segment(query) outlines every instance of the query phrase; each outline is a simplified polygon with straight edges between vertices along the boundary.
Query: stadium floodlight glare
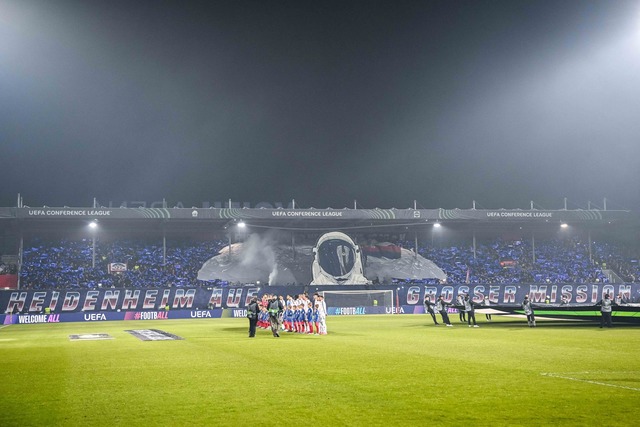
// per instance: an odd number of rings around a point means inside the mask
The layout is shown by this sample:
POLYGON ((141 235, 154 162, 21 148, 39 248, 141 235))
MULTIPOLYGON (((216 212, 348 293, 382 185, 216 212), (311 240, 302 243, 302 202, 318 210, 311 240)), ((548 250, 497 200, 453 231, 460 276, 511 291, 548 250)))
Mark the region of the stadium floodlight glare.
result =
POLYGON ((92 220, 88 225, 89 229, 93 232, 91 232, 92 238, 92 268, 95 268, 96 264, 96 234, 98 231, 98 221, 96 220, 92 220))

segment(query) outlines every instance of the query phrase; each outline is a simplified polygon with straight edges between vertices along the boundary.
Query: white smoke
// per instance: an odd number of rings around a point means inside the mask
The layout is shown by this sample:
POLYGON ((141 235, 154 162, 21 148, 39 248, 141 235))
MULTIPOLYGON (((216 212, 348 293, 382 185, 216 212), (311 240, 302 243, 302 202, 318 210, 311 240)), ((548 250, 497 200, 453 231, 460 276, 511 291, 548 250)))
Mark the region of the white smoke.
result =
POLYGON ((269 285, 273 280, 277 276, 278 268, 276 254, 273 247, 273 243, 268 235, 261 236, 257 234, 251 234, 244 243, 242 247, 242 251, 240 255, 240 265, 243 267, 249 267, 263 269, 269 271, 269 285))
POLYGON ((268 278, 269 285, 270 285, 274 284, 274 280, 276 277, 278 273, 278 266, 276 262, 270 274, 269 275, 269 280, 268 278))

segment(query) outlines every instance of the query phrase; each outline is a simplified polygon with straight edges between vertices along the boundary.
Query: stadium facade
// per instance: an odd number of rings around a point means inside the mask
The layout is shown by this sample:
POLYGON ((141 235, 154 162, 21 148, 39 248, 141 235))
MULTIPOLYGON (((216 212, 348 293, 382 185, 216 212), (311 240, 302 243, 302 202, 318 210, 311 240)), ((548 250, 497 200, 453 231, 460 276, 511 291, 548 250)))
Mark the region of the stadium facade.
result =
MULTIPOLYGON (((415 244, 416 250, 420 241, 434 241, 436 223, 451 236, 462 237, 475 244, 476 237, 518 233, 532 236, 558 233, 562 224, 590 239, 605 236, 628 241, 637 246, 640 233, 640 216, 635 212, 616 210, 412 209, 304 209, 282 208, 273 209, 229 208, 178 208, 30 207, 0 207, 1 250, 5 263, 15 260, 19 271, 23 239, 36 236, 91 236, 86 227, 92 221, 99 221, 101 239, 110 235, 159 236, 182 236, 226 239, 230 242, 241 240, 248 230, 255 233, 277 230, 285 234, 292 248, 306 239, 315 239, 328 232, 343 232, 353 236, 392 236, 415 244), (241 223, 248 227, 243 230, 236 227, 241 223)), ((1 309, 27 314, 41 313, 47 306, 57 313, 95 313, 127 311, 143 312, 156 310, 168 301, 178 309, 200 313, 204 310, 241 309, 249 296, 265 291, 254 283, 240 288, 196 285, 182 289, 159 289, 149 282, 146 288, 113 290, 5 290, 0 293, 1 309)), ((577 305, 593 305, 605 292, 622 293, 631 301, 640 298, 638 284, 613 283, 571 284, 473 284, 412 284, 364 285, 361 290, 386 289, 396 291, 392 311, 420 312, 424 296, 443 293, 453 299, 459 293, 470 292, 478 301, 488 295, 498 305, 515 307, 525 293, 534 295, 537 300, 553 298, 545 303, 558 304, 564 295, 577 305)), ((280 293, 323 291, 325 286, 309 287, 309 282, 288 288, 271 288, 280 293)), ((351 306, 344 312, 337 306, 335 314, 350 314, 351 306)), ((369 308, 369 312, 389 311, 388 307, 375 309, 369 308)), ((212 311, 206 314, 220 317, 222 312, 212 311)))

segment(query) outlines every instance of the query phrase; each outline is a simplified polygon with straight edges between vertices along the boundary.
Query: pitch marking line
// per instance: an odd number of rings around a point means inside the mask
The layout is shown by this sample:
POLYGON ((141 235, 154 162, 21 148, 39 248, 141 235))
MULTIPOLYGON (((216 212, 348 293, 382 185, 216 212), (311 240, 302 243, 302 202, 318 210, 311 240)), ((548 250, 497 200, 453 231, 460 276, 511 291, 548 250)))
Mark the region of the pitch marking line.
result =
POLYGON ((583 372, 579 372, 567 373, 563 374, 551 373, 541 373, 542 376, 544 376, 569 380, 588 383, 591 384, 611 387, 625 389, 635 391, 640 391, 640 388, 637 388, 619 385, 596 381, 566 376, 566 374, 572 374, 570 375, 581 374, 593 374, 597 373, 602 374, 611 374, 615 373, 634 374, 637 372, 633 371, 634 372, 626 371, 618 372, 598 371, 587 371, 583 372))

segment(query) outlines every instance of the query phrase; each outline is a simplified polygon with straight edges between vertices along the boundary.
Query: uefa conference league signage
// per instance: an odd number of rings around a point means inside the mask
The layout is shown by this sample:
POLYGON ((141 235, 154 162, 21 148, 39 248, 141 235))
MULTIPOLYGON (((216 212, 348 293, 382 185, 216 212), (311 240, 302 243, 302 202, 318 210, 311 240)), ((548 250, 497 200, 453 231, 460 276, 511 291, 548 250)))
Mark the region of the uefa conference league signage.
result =
POLYGON ((144 207, 130 208, 58 208, 42 207, 38 208, 24 207, 22 208, 0 208, 0 218, 37 219, 73 218, 84 219, 116 219, 126 220, 131 219, 196 220, 249 220, 253 219, 266 220, 320 220, 324 221, 343 220, 406 221, 460 221, 471 220, 494 221, 574 221, 585 222, 629 218, 634 215, 628 211, 578 210, 510 210, 442 209, 348 209, 333 209, 253 208, 148 208, 144 207))

